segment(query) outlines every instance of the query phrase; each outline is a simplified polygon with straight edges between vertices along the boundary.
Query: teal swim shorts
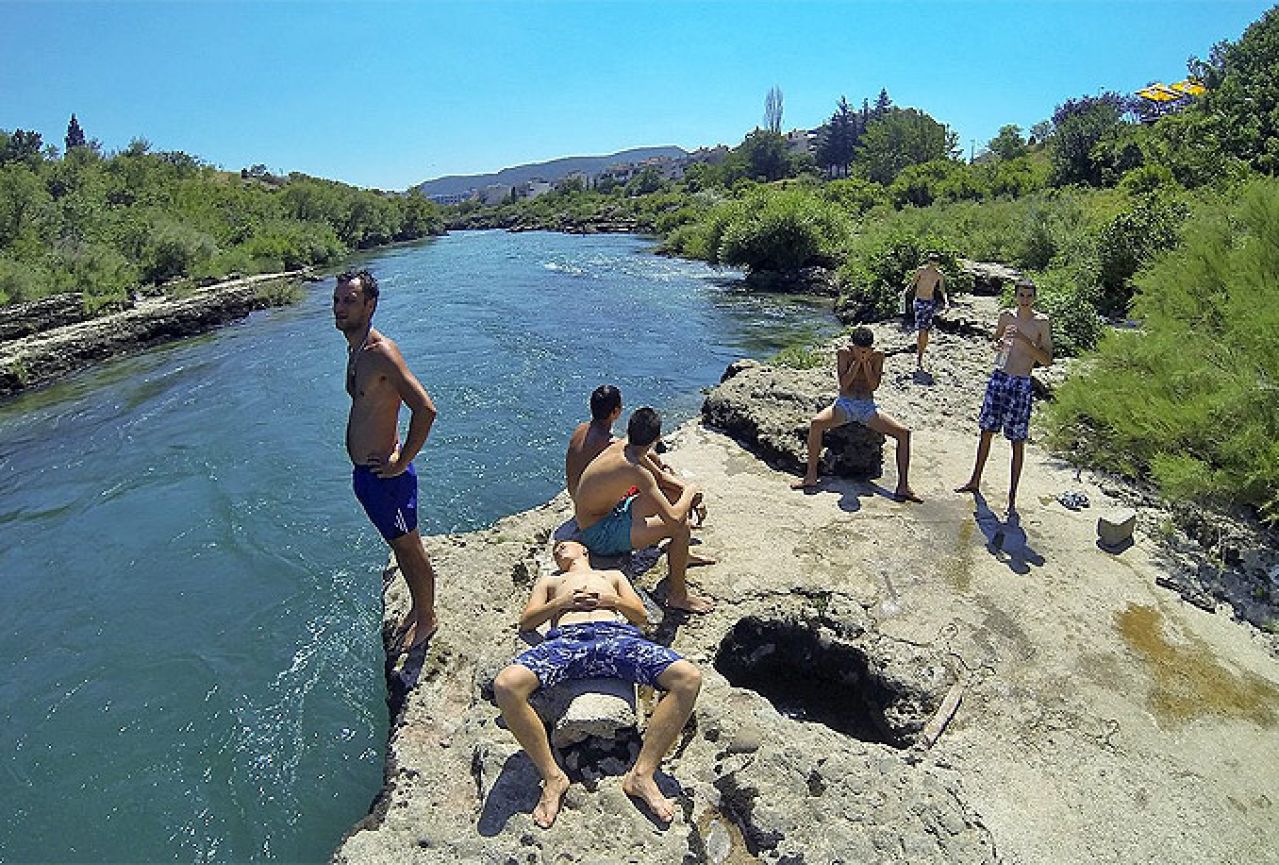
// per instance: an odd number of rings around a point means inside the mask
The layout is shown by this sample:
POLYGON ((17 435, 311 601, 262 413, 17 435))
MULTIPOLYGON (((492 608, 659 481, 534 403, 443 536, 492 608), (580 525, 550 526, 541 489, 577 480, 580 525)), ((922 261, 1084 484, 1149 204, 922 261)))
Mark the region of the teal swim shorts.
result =
POLYGON ((579 533, 583 542, 592 553, 609 556, 620 555, 631 551, 631 506, 636 497, 628 496, 616 505, 608 515, 579 533))

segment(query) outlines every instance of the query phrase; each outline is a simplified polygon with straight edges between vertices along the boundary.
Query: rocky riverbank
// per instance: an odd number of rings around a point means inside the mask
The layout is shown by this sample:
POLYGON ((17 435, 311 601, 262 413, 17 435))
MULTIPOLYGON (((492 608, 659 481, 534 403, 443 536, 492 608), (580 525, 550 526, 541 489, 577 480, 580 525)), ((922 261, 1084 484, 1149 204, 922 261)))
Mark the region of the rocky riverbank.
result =
MULTIPOLYGON (((878 341, 890 352, 880 402, 915 430, 911 482, 927 501, 914 506, 889 499, 894 469, 889 455, 881 481, 828 477, 812 495, 790 491, 786 458, 697 423, 674 433, 667 460, 705 487, 710 518, 698 538, 720 563, 691 571, 692 584, 720 601, 709 616, 662 615, 665 559, 641 553, 620 562, 652 602, 652 636, 696 661, 706 677, 694 716, 664 764, 666 787, 682 808, 670 828, 658 828, 622 794, 619 781, 635 741, 573 745, 561 755, 575 781, 555 828, 538 831, 530 820, 538 779, 491 704, 491 679, 523 644, 514 625, 534 577, 549 567, 549 537, 570 515, 565 497, 479 532, 426 539, 438 571, 442 628, 427 654, 387 663, 393 711, 384 787, 372 811, 335 852, 336 862, 714 862, 1081 863, 1275 861, 1274 828, 1279 799, 1279 666, 1272 637, 1234 619, 1224 603, 1213 614, 1160 587, 1170 572, 1165 540, 1144 513, 1132 546, 1115 554, 1096 545, 1096 513, 1121 496, 1113 481, 1081 474, 1033 444, 1028 447, 1018 517, 1003 513, 1008 448, 994 447, 983 498, 950 492, 968 475, 989 351, 963 334, 940 332, 930 350, 931 376, 914 375, 910 335, 877 325, 878 341), (1084 493, 1092 507, 1072 511, 1056 499, 1063 490, 1084 493)), ((774 394, 774 410, 802 374, 744 366, 722 386, 774 394)), ((392 563, 385 593, 387 629, 404 613, 407 592, 392 563)), ((797 422, 742 408, 775 437, 797 422)), ((812 399, 789 400, 800 425, 812 399)))
POLYGON ((297 298, 295 285, 307 276, 303 270, 260 275, 210 285, 177 297, 144 297, 94 317, 88 316, 78 295, 63 295, 5 309, 0 320, 0 398, 50 382, 102 360, 136 352, 158 344, 196 335, 239 319, 254 310, 285 304, 297 298))

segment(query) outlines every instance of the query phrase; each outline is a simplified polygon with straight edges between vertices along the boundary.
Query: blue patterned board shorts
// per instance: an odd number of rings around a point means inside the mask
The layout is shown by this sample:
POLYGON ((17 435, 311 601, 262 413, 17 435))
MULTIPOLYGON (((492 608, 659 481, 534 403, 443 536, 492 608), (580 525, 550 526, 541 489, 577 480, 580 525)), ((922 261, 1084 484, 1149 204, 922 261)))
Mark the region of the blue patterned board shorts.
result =
POLYGON ((1005 437, 1010 441, 1023 441, 1027 439, 1032 403, 1032 384, 1029 376, 1013 376, 997 369, 992 374, 986 390, 978 422, 983 431, 997 432, 1002 425, 1005 437))
POLYGON ((610 513, 589 527, 580 530, 580 536, 582 541, 592 553, 605 556, 621 555, 631 551, 631 507, 636 497, 630 495, 617 504, 610 513))
POLYGON ((353 470, 353 487, 356 496, 364 508, 370 520, 387 542, 415 530, 418 524, 417 513, 418 484, 415 470, 411 462, 406 472, 392 478, 382 478, 375 475, 369 466, 356 465, 353 470))
POLYGON ((864 424, 868 423, 877 414, 877 406, 872 398, 858 399, 840 396, 833 405, 836 413, 842 420, 843 425, 854 421, 864 424))
POLYGON ((537 676, 541 687, 548 688, 568 679, 603 678, 616 678, 642 685, 657 686, 657 680, 670 665, 683 658, 673 650, 645 639, 638 627, 628 623, 602 621, 567 625, 549 630, 544 641, 518 655, 513 662, 527 668, 537 676))
POLYGON ((937 307, 937 303, 936 299, 926 300, 916 298, 914 303, 915 327, 917 331, 930 330, 932 327, 932 322, 937 307))

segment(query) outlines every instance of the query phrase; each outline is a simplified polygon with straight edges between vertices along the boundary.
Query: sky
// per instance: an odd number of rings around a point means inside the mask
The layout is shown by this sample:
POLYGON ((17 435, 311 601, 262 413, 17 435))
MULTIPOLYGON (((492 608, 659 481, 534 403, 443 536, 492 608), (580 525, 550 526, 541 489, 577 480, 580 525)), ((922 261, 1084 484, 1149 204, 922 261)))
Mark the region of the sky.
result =
POLYGON ((841 94, 856 106, 885 87, 896 105, 922 109, 955 131, 967 155, 1011 122, 1027 130, 1066 99, 1108 90, 1130 92, 1154 81, 1182 80, 1189 56, 1207 56, 1213 43, 1238 36, 1272 4, 1252 0, 1079 2, 1072 0, 905 2, 708 2, 567 0, 393 2, 77 2, 0 0, 0 130, 31 129, 61 147, 70 113, 109 152, 142 137, 160 150, 181 150, 232 171, 259 163, 278 173, 298 171, 366 187, 398 190, 443 175, 483 173, 563 156, 605 154, 636 146, 736 144, 763 119, 765 95, 774 84, 784 92, 784 127, 815 127, 830 116, 841 94))

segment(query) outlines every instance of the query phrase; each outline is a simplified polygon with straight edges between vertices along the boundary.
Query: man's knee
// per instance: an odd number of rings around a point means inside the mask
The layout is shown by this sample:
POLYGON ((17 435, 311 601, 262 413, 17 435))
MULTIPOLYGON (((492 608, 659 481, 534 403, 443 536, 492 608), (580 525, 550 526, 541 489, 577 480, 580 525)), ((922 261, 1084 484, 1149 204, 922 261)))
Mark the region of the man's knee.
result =
POLYGON ((682 696, 694 697, 699 693, 702 682, 702 675, 699 669, 689 661, 682 659, 670 665, 659 679, 659 684, 668 692, 682 696))
POLYGON ((512 664, 503 669, 494 680, 493 685, 495 699, 499 706, 503 708, 513 704, 526 701, 537 688, 539 683, 537 677, 529 669, 518 664, 512 664))

